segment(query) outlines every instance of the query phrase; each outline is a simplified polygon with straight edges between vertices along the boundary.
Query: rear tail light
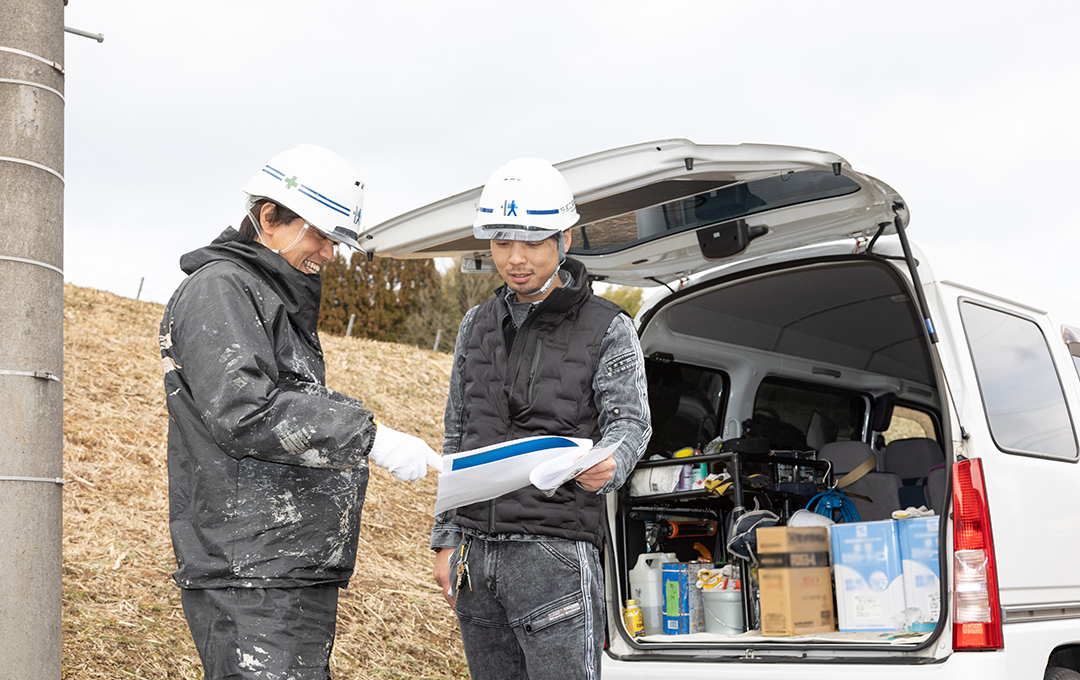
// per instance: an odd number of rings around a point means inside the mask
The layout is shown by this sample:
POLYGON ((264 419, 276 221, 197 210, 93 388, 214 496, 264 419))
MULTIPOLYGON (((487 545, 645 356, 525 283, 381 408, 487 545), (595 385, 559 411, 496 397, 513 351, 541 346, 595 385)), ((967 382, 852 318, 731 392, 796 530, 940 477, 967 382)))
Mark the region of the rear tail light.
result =
POLYGON ((976 650, 999 649, 1003 646, 996 568, 990 520, 981 461, 975 459, 958 462, 953 467, 953 612, 953 649, 958 650, 976 650))

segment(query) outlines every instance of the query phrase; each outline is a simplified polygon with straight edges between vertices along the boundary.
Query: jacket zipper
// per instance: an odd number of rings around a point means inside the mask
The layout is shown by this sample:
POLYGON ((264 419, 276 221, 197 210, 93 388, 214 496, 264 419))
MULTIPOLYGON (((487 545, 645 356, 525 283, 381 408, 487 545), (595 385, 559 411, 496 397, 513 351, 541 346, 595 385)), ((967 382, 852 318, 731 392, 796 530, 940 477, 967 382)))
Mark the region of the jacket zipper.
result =
MULTIPOLYGON (((537 310, 533 308, 520 327, 515 332, 507 362, 507 376, 517 375, 513 359, 521 354, 515 355, 515 350, 519 345, 519 339, 527 335, 526 328, 531 328, 532 322, 535 317, 537 310)), ((495 521, 495 499, 488 501, 489 506, 488 521, 488 534, 494 533, 495 521)), ((510 441, 513 436, 513 415, 509 410, 509 402, 508 405, 507 429, 505 441, 510 441)), ((527 385, 529 402, 531 400, 531 391, 533 375, 536 369, 538 360, 535 356, 527 385)), ((508 394, 513 394, 513 384, 511 383, 508 394)), ((543 339, 538 337, 537 341, 538 349, 543 339)))
POLYGON ((538 337, 536 344, 536 349, 531 364, 530 371, 527 383, 527 400, 531 405, 533 398, 533 393, 534 381, 541 353, 542 345, 542 339, 538 337))

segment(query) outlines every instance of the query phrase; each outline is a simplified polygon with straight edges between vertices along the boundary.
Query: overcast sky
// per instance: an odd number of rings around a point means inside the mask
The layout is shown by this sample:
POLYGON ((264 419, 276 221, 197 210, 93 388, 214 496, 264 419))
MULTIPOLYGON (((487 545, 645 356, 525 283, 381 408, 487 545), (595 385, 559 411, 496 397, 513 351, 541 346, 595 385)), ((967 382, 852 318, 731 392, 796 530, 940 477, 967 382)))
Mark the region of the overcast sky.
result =
POLYGON ((555 162, 627 144, 680 136, 701 144, 771 143, 832 151, 897 189, 911 207, 911 239, 1080 298, 1076 200, 1080 149, 1080 2, 678 1, 414 2, 223 0, 69 0, 65 25, 105 35, 104 44, 68 33, 66 39, 65 279, 134 298, 144 277, 142 298, 164 303, 182 278, 177 258, 240 223, 245 182, 274 154, 302 143, 321 144, 348 159, 366 178, 365 225, 370 225, 481 183, 510 158, 535 155, 555 162))

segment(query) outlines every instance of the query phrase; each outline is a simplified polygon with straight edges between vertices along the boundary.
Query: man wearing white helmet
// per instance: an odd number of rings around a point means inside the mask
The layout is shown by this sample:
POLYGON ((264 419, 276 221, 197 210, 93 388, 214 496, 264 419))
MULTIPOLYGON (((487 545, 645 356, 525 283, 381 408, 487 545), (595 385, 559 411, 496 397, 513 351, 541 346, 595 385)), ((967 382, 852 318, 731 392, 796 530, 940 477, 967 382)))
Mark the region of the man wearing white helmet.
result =
POLYGON ((532 486, 438 516, 430 545, 436 552, 434 575, 458 617, 472 679, 568 680, 599 677, 605 622, 603 580, 599 551, 603 543, 603 495, 621 487, 643 452, 651 433, 643 359, 632 321, 620 308, 591 293, 584 264, 565 256, 571 243, 570 228, 578 219, 575 201, 567 182, 553 165, 538 159, 518 159, 497 170, 482 191, 474 227, 475 238, 489 240, 494 263, 505 283, 492 298, 467 312, 459 329, 445 418, 444 455, 532 435, 557 435, 590 438, 598 448, 620 443, 614 454, 547 496, 532 486))
POLYGON ((173 576, 207 678, 327 679, 336 621, 338 589, 346 585, 353 572, 369 460, 387 468, 398 480, 419 480, 434 452, 422 440, 375 423, 360 401, 325 388, 323 356, 317 333, 321 287, 319 272, 340 242, 359 250, 356 240, 364 186, 348 163, 325 149, 306 145, 278 154, 249 180, 247 214, 239 232, 229 228, 208 246, 182 256, 181 267, 188 275, 167 304, 159 333, 169 419, 168 458, 171 535, 178 567, 173 576))

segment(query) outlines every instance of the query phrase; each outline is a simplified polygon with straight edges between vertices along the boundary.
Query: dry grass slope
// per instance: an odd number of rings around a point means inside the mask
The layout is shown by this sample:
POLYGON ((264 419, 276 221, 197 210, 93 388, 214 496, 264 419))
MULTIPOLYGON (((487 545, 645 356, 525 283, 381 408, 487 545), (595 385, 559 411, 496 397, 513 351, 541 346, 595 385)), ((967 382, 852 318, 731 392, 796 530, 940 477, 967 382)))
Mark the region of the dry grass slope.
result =
MULTIPOLYGON (((167 415, 161 381, 157 336, 163 306, 124 298, 95 290, 65 286, 65 464, 63 608, 63 678, 93 680, 107 678, 201 678, 201 668, 180 609, 179 594, 169 575, 175 567, 168 532, 166 456, 167 415)), ((455 621, 432 580, 427 538, 437 484, 433 475, 416 484, 397 483, 383 469, 374 467, 364 509, 356 575, 341 600, 333 667, 337 678, 451 678, 468 676, 455 621)), ((420 436, 438 450, 441 441, 442 412, 451 364, 450 356, 398 345, 326 336, 323 340, 330 387, 362 399, 386 425, 420 436)))

